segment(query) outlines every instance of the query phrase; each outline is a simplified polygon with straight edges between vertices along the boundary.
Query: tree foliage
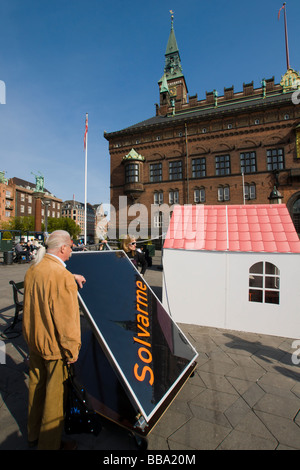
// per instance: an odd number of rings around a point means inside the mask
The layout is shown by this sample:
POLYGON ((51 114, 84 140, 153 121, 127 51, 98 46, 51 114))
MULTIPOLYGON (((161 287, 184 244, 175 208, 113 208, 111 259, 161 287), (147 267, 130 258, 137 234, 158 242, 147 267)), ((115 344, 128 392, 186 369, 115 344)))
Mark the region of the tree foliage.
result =
MULTIPOLYGON (((47 230, 49 234, 55 230, 65 230, 70 234, 71 238, 76 239, 81 232, 81 228, 76 223, 73 219, 67 218, 48 218, 47 230)), ((2 222, 1 228, 8 231, 13 230, 20 230, 23 236, 27 232, 34 232, 35 228, 34 217, 30 216, 26 217, 17 217, 11 218, 10 222, 2 222)), ((42 224, 42 231, 45 231, 45 226, 46 225, 42 224)))
POLYGON ((70 234, 71 238, 76 239, 80 233, 82 231, 81 230, 80 226, 76 224, 76 223, 73 219, 67 218, 49 218, 48 221, 48 232, 50 233, 54 231, 55 230, 64 230, 68 232, 70 234))

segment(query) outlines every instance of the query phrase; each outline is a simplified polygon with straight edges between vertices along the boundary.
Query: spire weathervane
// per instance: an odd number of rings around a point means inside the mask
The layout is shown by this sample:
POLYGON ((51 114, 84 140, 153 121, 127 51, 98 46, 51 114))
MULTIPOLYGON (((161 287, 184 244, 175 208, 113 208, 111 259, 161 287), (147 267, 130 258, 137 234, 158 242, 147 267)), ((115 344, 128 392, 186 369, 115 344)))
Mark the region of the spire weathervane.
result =
POLYGON ((173 23, 174 17, 174 13, 171 9, 170 11, 171 17, 171 29, 173 29, 173 23))

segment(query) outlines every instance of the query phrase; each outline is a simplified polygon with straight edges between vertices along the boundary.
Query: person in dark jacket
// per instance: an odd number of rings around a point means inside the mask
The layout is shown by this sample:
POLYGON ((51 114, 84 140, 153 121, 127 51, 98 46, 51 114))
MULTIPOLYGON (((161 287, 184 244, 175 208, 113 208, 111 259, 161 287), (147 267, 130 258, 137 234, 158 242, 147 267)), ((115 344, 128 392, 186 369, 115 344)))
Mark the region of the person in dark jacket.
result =
POLYGON ((123 241, 122 246, 122 248, 135 266, 138 270, 138 266, 141 266, 141 270, 140 274, 144 275, 146 271, 147 267, 147 263, 145 257, 145 255, 141 252, 137 251, 136 246, 136 242, 135 238, 128 235, 123 241))

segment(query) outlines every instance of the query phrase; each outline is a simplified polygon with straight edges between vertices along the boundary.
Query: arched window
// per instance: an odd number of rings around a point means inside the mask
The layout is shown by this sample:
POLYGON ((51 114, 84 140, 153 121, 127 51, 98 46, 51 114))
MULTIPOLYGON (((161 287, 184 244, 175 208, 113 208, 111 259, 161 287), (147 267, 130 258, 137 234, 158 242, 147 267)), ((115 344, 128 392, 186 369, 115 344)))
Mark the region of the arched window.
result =
POLYGON ((273 264, 269 262, 258 262, 251 266, 249 270, 249 301, 252 302, 266 303, 279 304, 280 295, 280 270, 273 264))
POLYGON ((298 198, 294 203, 292 209, 292 219, 296 230, 299 235, 300 231, 300 198, 298 198))

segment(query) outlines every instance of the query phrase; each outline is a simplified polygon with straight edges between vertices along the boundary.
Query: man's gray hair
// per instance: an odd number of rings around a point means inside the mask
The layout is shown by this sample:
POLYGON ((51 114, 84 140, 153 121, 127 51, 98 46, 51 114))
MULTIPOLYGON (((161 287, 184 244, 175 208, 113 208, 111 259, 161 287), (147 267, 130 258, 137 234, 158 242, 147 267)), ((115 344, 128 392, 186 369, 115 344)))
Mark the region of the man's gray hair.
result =
POLYGON ((70 244, 70 239, 71 239, 70 235, 67 231, 61 230, 56 230, 50 234, 45 243, 48 250, 56 250, 60 248, 61 246, 70 244))
MULTIPOLYGON (((70 244, 70 240, 71 238, 70 234, 66 231, 62 230, 56 230, 50 234, 45 242, 46 248, 47 246, 47 251, 52 252, 52 253, 58 250, 61 246, 70 244)), ((46 251, 45 247, 42 247, 37 250, 37 253, 35 259, 33 260, 33 264, 38 264, 43 258, 46 253, 46 251)))

